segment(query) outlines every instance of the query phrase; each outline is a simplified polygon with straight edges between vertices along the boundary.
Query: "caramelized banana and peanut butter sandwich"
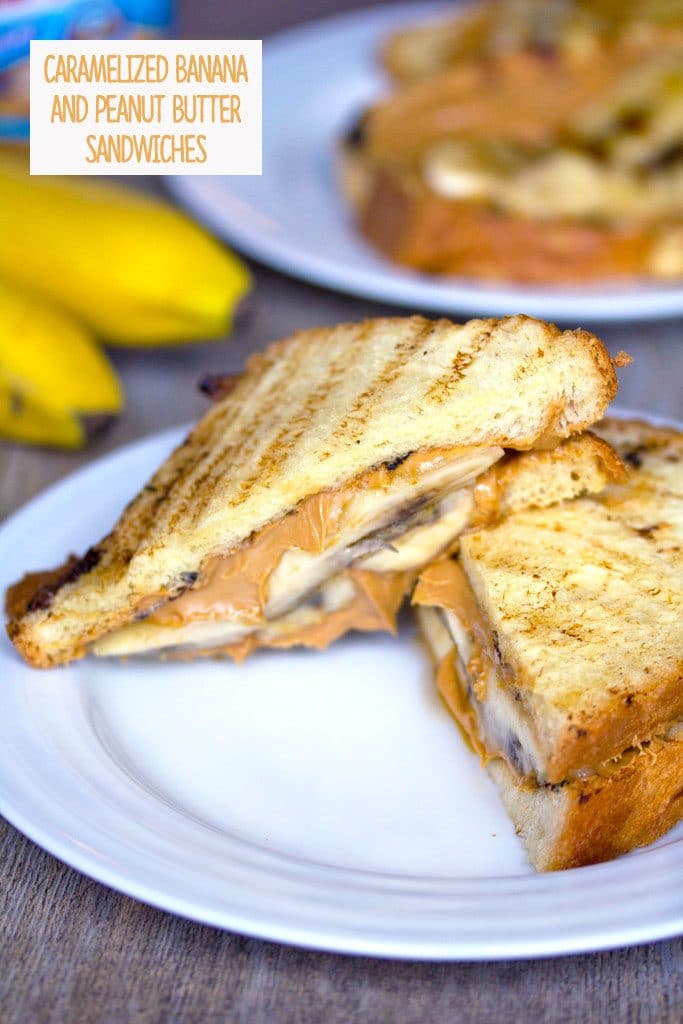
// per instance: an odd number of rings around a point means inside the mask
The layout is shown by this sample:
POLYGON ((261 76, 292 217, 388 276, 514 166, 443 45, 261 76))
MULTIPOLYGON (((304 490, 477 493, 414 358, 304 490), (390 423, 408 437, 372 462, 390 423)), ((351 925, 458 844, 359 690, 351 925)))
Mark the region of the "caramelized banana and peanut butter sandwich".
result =
POLYGON ((645 278, 679 281, 683 276, 683 5, 682 0, 626 2, 478 0, 445 24, 412 27, 389 41, 383 56, 397 83, 392 91, 367 110, 339 143, 340 183, 364 236, 392 261, 429 273, 542 283, 645 278))
POLYGON ((54 571, 30 574, 8 591, 9 635, 24 658, 39 668, 63 664, 87 654, 126 655, 152 652, 182 656, 225 654, 240 658, 257 647, 324 646, 348 630, 394 629, 396 612, 422 567, 454 546, 460 533, 474 522, 491 521, 533 472, 533 459, 553 458, 560 498, 599 489, 614 475, 615 456, 603 441, 575 437, 601 417, 617 389, 613 366, 601 341, 585 331, 563 331, 537 320, 518 316, 456 324, 417 317, 375 320, 299 332, 252 357, 235 380, 208 382, 215 401, 209 411, 124 511, 108 536, 54 571), (529 462, 526 470, 509 468, 515 458, 529 462))

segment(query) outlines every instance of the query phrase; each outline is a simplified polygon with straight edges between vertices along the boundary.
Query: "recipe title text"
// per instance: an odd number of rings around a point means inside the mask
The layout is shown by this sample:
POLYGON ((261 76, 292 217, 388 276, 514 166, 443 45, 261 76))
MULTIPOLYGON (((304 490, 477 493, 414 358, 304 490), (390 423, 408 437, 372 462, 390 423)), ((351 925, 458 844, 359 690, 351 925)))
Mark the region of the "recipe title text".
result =
POLYGON ((147 42, 128 40, 117 42, 40 42, 31 44, 31 173, 260 173, 261 125, 261 41, 147 42), (44 143, 59 138, 58 151, 44 143))

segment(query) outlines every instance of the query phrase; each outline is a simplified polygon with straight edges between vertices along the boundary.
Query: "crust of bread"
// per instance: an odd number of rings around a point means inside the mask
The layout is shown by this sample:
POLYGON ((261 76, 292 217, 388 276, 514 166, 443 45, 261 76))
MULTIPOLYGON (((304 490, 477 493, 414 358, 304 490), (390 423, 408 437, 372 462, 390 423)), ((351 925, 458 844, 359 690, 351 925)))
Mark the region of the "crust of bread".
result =
POLYGON ((615 372, 603 344, 587 331, 566 331, 530 318, 520 316, 474 321, 460 325, 417 317, 374 320, 300 332, 251 358, 232 390, 211 409, 129 505, 113 529, 45 600, 32 601, 24 614, 11 618, 7 629, 16 647, 33 666, 48 667, 83 655, 91 641, 133 619, 142 602, 167 599, 183 588, 186 574, 198 572, 209 557, 231 551, 253 533, 295 508, 307 496, 343 485, 367 469, 416 451, 447 446, 499 446, 523 449, 579 432, 601 418, 616 390, 615 372))
MULTIPOLYGON (((344 187, 344 193, 356 212, 360 230, 387 258, 405 266, 435 274, 470 276, 483 279, 557 283, 652 274, 650 262, 657 235, 651 225, 625 224, 584 224, 563 220, 535 220, 490 209, 482 204, 448 199, 426 189, 406 173, 366 163, 363 170, 362 158, 357 153, 347 159, 353 160, 353 176, 363 187, 344 187)), ((350 163, 342 179, 350 181, 350 163)))
POLYGON ((683 740, 656 740, 646 746, 631 752, 604 777, 599 775, 553 787, 532 788, 520 783, 518 778, 503 760, 497 759, 489 763, 488 770, 499 788, 504 805, 525 845, 531 862, 538 871, 560 870, 606 861, 634 849, 651 843, 671 829, 683 816, 683 740))
POLYGON ((521 456, 513 455, 497 463, 479 477, 475 489, 475 497, 482 511, 482 519, 486 519, 487 505, 491 508, 491 521, 495 522, 512 513, 526 509, 549 507, 559 502, 601 492, 611 484, 625 482, 628 477, 626 468, 608 442, 589 431, 566 440, 552 449, 527 452, 521 456))

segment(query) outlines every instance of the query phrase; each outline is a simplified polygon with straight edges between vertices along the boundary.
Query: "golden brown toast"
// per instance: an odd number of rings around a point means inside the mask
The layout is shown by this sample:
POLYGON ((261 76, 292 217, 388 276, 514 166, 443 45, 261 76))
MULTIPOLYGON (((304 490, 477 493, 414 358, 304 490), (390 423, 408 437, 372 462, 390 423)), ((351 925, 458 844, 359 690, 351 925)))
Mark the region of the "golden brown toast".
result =
POLYGON ((520 785, 516 775, 502 759, 495 759, 487 768, 499 787, 503 802, 525 844, 532 864, 540 871, 568 869, 609 860, 638 847, 650 844, 670 830, 683 816, 683 726, 677 722, 665 736, 655 738, 634 749, 611 765, 609 771, 573 781, 560 786, 529 787, 520 785))
POLYGON ((651 276, 670 280, 683 275, 683 225, 673 221, 664 225, 623 221, 618 223, 580 222, 563 219, 535 219, 508 213, 480 203, 446 198, 431 191, 412 175, 391 167, 364 167, 356 154, 341 159, 344 194, 355 211, 359 230, 388 260, 430 274, 472 278, 489 281, 516 281, 522 283, 572 283, 651 276))
MULTIPOLYGON (((232 389, 214 406, 129 505, 110 534, 54 579, 26 600, 27 585, 10 594, 9 634, 23 657, 44 668, 82 656, 97 640, 150 615, 168 622, 179 602, 192 603, 229 555, 249 597, 262 604, 239 621, 259 624, 264 607, 263 589, 282 568, 289 547, 320 557, 367 536, 370 511, 395 516, 415 488, 442 493, 474 478, 503 455, 503 448, 530 449, 576 434, 600 418, 617 388, 608 354, 598 339, 584 331, 564 331, 534 319, 519 316, 458 325, 416 317, 368 321, 300 332, 252 358, 232 389), (254 579, 246 562, 256 542, 273 556, 268 579, 254 579), (291 528, 299 531, 296 542, 282 538, 291 528)), ((295 557, 288 558, 287 572, 301 569, 295 557)), ((269 615, 283 614, 287 607, 272 607, 269 615)), ((338 568, 331 561, 322 578, 338 568)))
POLYGON ((683 435, 676 430, 653 426, 641 421, 610 418, 596 425, 595 431, 614 448, 627 466, 634 471, 623 486, 611 486, 600 499, 605 507, 650 541, 658 553, 679 566, 683 565, 683 435))

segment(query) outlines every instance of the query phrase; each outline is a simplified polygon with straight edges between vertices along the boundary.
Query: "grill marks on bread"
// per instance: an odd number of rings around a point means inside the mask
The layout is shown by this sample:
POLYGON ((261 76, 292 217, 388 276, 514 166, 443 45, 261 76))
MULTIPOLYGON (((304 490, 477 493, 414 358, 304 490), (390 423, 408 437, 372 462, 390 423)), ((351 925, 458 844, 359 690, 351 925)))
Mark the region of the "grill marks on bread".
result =
MULTIPOLYGON (((248 481, 249 486, 266 483, 278 475, 291 453, 296 451, 297 445, 315 422, 325 411, 333 399, 341 380, 352 371, 354 364, 354 350, 364 343, 369 329, 368 323, 357 334, 354 345, 349 353, 341 346, 329 358, 326 374, 297 403, 290 418, 284 423, 274 439, 260 455, 256 470, 248 481)), ((299 382, 299 375, 304 373, 305 350, 303 349, 294 368, 285 397, 291 401, 295 400, 299 382)), ((325 341, 320 339, 321 353, 324 349, 325 341)), ((324 459, 327 453, 321 452, 319 458, 324 459)))
MULTIPOLYGON (((291 467, 304 439, 329 437, 329 442, 317 449, 314 457, 326 462, 335 447, 366 444, 368 426, 377 414, 378 396, 385 395, 416 361, 418 354, 425 350, 424 363, 431 364, 424 375, 431 382, 421 395, 419 366, 415 368, 414 402, 421 410, 426 402, 447 400, 441 393, 447 389, 449 394, 466 378, 468 368, 486 346, 498 322, 478 322, 462 352, 458 350, 434 386, 433 379, 434 345, 428 343, 453 328, 446 320, 433 323, 412 317, 383 345, 380 359, 367 359, 379 332, 387 333, 388 322, 368 322, 358 327, 343 327, 332 333, 322 330, 295 335, 287 349, 288 373, 284 381, 277 360, 258 357, 253 364, 260 374, 261 386, 254 389, 250 364, 244 380, 233 393, 231 405, 238 403, 247 387, 252 390, 241 405, 241 416, 249 421, 249 437, 238 446, 212 449, 211 462, 189 476, 191 489, 207 495, 216 467, 234 459, 242 465, 250 464, 250 472, 240 479, 238 474, 233 493, 228 499, 228 505, 236 509, 251 497, 255 487, 262 488, 291 467), (320 374, 312 389, 303 389, 303 402, 297 400, 301 391, 300 378, 305 376, 313 358, 320 362, 320 374), (359 393, 349 393, 349 380, 363 387, 359 393), (278 422, 277 406, 287 410, 287 416, 278 422), (339 403, 339 383, 343 386, 345 402, 339 403), (456 373, 458 379, 446 384, 456 373)), ((222 424, 228 431, 247 427, 237 418, 222 424)), ((193 506, 198 519, 207 507, 193 496, 193 506)), ((169 519, 169 529, 177 524, 169 519)))
POLYGON ((343 418, 333 433, 335 437, 349 435, 358 440, 365 425, 372 416, 372 406, 374 397, 392 386, 401 375, 407 362, 423 348, 423 355, 429 355, 429 349, 424 349, 424 345, 438 332, 439 328, 446 325, 447 321, 430 322, 414 316, 410 322, 411 330, 398 338, 391 356, 386 363, 380 363, 374 376, 368 385, 358 396, 352 404, 348 415, 343 418))
POLYGON ((677 431, 654 427, 641 421, 625 421, 609 419, 598 425, 597 430, 618 452, 631 471, 629 481, 623 486, 610 487, 601 500, 612 516, 619 516, 638 535, 649 540, 658 555, 683 568, 683 435, 677 431))
POLYGON ((457 352, 448 368, 432 385, 428 392, 428 397, 434 402, 445 402, 451 393, 466 376, 468 370, 478 355, 489 342, 496 322, 492 320, 482 323, 482 331, 474 338, 470 347, 457 352))

